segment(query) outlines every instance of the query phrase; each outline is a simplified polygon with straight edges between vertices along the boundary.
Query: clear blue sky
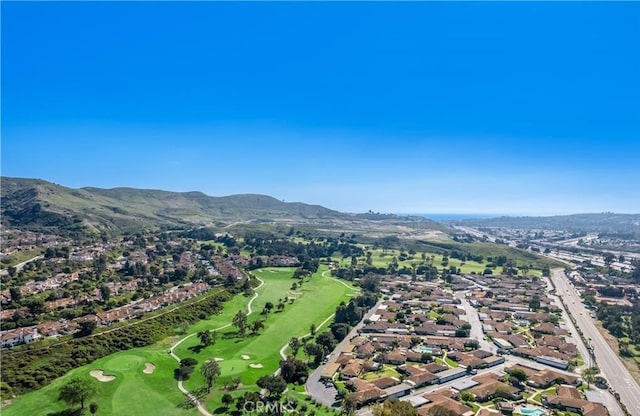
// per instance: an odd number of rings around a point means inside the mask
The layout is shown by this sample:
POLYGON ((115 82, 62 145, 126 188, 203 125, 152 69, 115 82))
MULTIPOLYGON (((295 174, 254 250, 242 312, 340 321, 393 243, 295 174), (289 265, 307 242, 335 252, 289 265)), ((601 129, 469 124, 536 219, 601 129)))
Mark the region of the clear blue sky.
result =
POLYGON ((199 190, 208 194, 263 193, 288 201, 301 201, 353 212, 371 210, 383 212, 546 214, 607 211, 640 212, 640 3, 294 3, 2 2, 2 175, 41 178, 72 187, 109 187, 124 186, 182 191, 199 190))

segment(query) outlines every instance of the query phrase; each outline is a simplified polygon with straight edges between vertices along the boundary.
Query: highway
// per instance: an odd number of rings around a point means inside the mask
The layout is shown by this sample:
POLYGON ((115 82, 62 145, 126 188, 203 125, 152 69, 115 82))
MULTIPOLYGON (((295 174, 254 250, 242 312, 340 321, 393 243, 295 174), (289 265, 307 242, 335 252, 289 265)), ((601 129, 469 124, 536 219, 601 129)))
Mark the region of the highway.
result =
POLYGON ((589 341, 594 352, 597 365, 613 389, 619 393, 621 401, 632 415, 640 416, 640 388, 618 356, 608 345, 596 327, 588 311, 584 306, 578 292, 570 283, 562 270, 553 270, 551 278, 556 287, 558 296, 562 297, 569 311, 576 321, 578 326, 589 341))

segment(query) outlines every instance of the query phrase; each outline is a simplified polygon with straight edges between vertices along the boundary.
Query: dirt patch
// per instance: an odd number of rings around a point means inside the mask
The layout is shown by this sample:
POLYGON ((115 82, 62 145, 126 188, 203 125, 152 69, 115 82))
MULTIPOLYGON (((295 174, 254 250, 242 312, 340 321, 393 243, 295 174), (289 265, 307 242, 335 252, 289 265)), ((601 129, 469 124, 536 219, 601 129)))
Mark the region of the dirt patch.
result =
POLYGON ((250 358, 250 356, 248 355, 243 354, 242 356, 241 354, 241 358, 244 360, 249 360, 250 358))
POLYGON ((89 374, 96 379, 101 382, 108 382, 112 381, 116 379, 116 377, 111 375, 105 375, 103 370, 92 370, 89 374))
POLYGON ((150 363, 145 363, 145 368, 143 371, 143 373, 147 374, 151 374, 155 371, 156 367, 154 364, 150 363))
POLYGON ((265 367, 262 365, 264 364, 258 363, 253 363, 248 365, 250 366, 249 367, 257 369, 265 367))

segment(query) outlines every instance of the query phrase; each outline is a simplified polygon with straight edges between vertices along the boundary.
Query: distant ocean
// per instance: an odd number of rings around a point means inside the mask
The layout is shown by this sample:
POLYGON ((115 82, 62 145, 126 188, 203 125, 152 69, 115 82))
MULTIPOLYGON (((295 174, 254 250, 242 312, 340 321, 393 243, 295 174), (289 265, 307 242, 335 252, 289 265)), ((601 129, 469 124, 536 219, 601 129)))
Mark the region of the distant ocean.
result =
POLYGON ((432 220, 439 221, 451 221, 467 219, 476 219, 495 218, 500 217, 506 214, 453 214, 441 213, 437 214, 419 213, 409 213, 400 215, 404 215, 421 216, 432 220))

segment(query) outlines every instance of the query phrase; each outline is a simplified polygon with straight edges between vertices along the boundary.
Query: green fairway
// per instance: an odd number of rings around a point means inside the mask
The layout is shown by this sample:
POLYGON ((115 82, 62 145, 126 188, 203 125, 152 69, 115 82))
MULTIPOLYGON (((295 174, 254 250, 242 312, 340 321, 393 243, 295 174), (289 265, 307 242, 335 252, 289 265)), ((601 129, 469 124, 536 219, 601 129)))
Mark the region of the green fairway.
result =
MULTIPOLYGON (((238 295, 226 303, 222 313, 194 324, 187 332, 192 335, 173 350, 181 358, 194 357, 199 363, 190 379, 183 383, 188 390, 195 391, 202 388, 205 383, 199 371, 200 365, 209 359, 220 358, 221 375, 217 380, 206 406, 211 412, 220 407, 221 389, 225 383, 230 384, 234 376, 240 376, 241 385, 230 393, 235 397, 247 390, 255 390, 255 381, 261 376, 273 373, 278 367, 280 359, 279 351, 292 337, 307 334, 312 323, 318 326, 332 314, 340 301, 346 301, 355 293, 353 288, 328 276, 325 266, 294 291, 290 286, 299 280, 292 278, 294 268, 270 268, 254 271, 255 275, 266 283, 255 291, 259 295, 252 303, 253 313, 248 317, 249 324, 257 319, 265 319, 265 327, 256 335, 247 334, 243 340, 235 335, 236 328, 228 326, 239 309, 247 312, 247 306, 251 298, 238 295), (218 329, 218 338, 216 344, 197 352, 199 340, 195 334, 205 329, 218 329), (292 304, 288 302, 282 312, 276 312, 275 307, 268 316, 259 315, 268 300, 275 305, 284 297, 295 298, 292 304), (252 368, 249 364, 262 364, 262 368, 252 368), (243 360, 243 355, 250 357, 243 360)), ((108 382, 96 382, 99 386, 98 394, 89 401, 99 404, 98 415, 197 415, 197 410, 178 407, 186 398, 177 388, 177 383, 173 376, 177 363, 167 352, 171 345, 184 337, 175 336, 165 340, 153 346, 116 353, 98 360, 89 365, 74 370, 44 388, 17 398, 10 406, 2 409, 3 415, 45 415, 67 409, 66 403, 56 401, 61 386, 73 375, 94 379, 88 374, 93 370, 103 370, 105 374, 116 376, 115 380, 108 382), (143 373, 147 363, 152 363, 157 367, 151 375, 143 373)))
POLYGON ((198 411, 179 408, 178 405, 184 401, 184 396, 177 390, 173 372, 175 361, 166 353, 166 349, 157 346, 120 352, 100 359, 91 364, 74 370, 40 390, 21 396, 11 405, 2 410, 2 415, 41 415, 54 414, 67 408, 66 403, 57 401, 57 396, 61 386, 73 376, 91 379, 98 385, 98 394, 89 401, 99 404, 98 415, 128 415, 132 416, 143 415, 196 415, 198 411), (88 374, 93 370, 103 370, 105 374, 115 376, 115 380, 108 382, 99 382, 88 374), (143 373, 147 363, 151 363, 157 367, 151 375, 143 373))
MULTIPOLYGON (((405 267, 410 270, 415 267, 422 265, 428 265, 433 266, 440 270, 448 269, 452 266, 456 267, 461 274, 482 274, 490 263, 485 259, 489 257, 503 255, 512 259, 520 266, 525 264, 540 268, 546 263, 551 264, 557 264, 550 260, 543 259, 531 253, 492 243, 475 243, 463 245, 462 243, 449 243, 454 248, 463 249, 483 256, 485 260, 478 262, 469 260, 463 261, 450 257, 443 263, 444 255, 434 252, 420 252, 408 257, 404 260, 400 260, 403 250, 374 248, 360 244, 365 252, 371 252, 371 266, 381 268, 387 268, 395 258, 399 268, 405 267)), ((351 257, 333 258, 339 267, 351 267, 351 257)), ((526 272, 530 275, 541 276, 541 270, 532 268, 526 272)), ((365 255, 357 258, 359 267, 364 267, 366 260, 365 255)), ((503 267, 494 267, 494 273, 500 273, 503 267)))
MULTIPOLYGON (((239 388, 231 392, 235 397, 249 388, 253 389, 257 379, 265 375, 271 374, 278 368, 281 358, 279 351, 293 336, 301 336, 309 332, 311 324, 318 326, 333 314, 338 303, 343 300, 347 301, 354 290, 340 281, 321 275, 327 268, 322 268, 295 290, 291 290, 291 284, 299 281, 292 278, 294 268, 268 268, 254 271, 254 275, 263 280, 265 284, 255 291, 260 295, 253 303, 253 312, 247 321, 252 322, 257 319, 265 319, 265 328, 257 335, 247 335, 244 339, 234 336, 236 329, 231 326, 220 330, 216 344, 196 353, 193 348, 199 344, 199 340, 195 337, 190 338, 175 349, 175 353, 181 358, 194 357, 200 364, 209 359, 220 358, 221 375, 216 382, 216 386, 220 388, 227 384, 231 385, 234 377, 239 377, 241 382, 239 388), (275 304, 286 297, 296 299, 292 303, 288 302, 282 312, 273 311, 266 316, 260 314, 267 301, 275 304), (252 368, 251 365, 262 365, 262 368, 252 368)), ((192 391, 202 387, 205 381, 198 371, 199 365, 191 378, 185 382, 185 387, 192 391)), ((221 406, 220 399, 223 391, 214 389, 207 407, 211 412, 221 406)), ((225 307, 225 313, 229 314, 228 323, 239 308, 234 309, 225 307)))

